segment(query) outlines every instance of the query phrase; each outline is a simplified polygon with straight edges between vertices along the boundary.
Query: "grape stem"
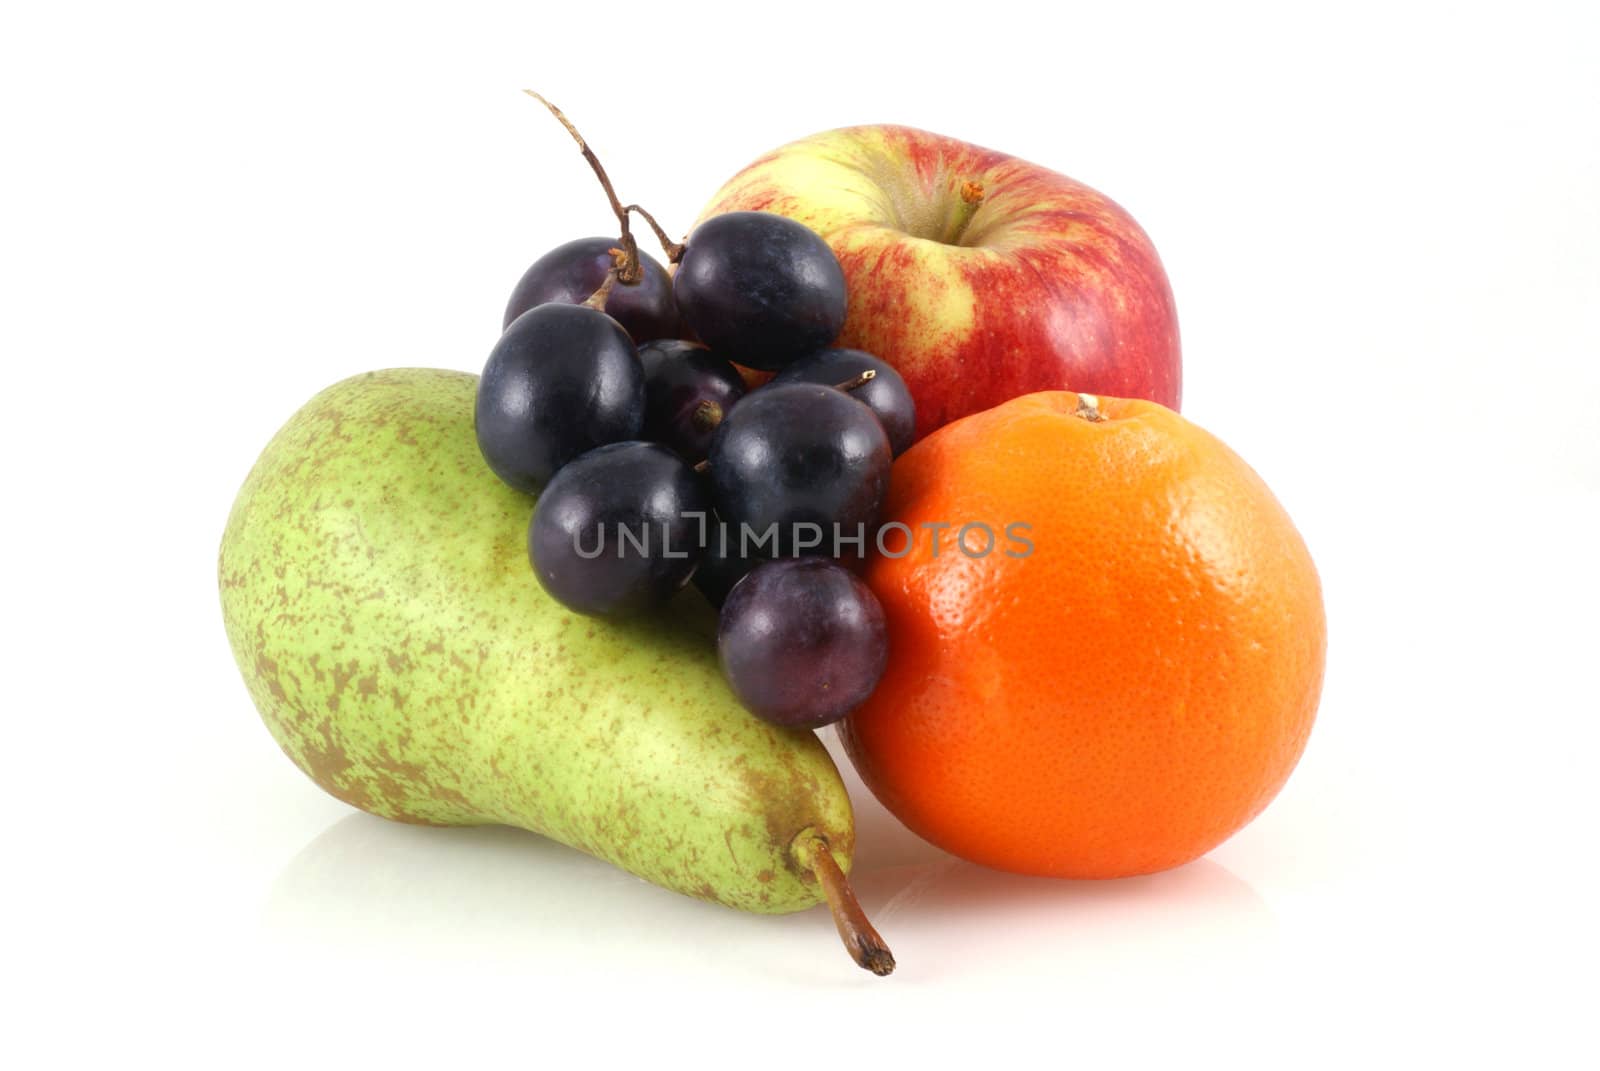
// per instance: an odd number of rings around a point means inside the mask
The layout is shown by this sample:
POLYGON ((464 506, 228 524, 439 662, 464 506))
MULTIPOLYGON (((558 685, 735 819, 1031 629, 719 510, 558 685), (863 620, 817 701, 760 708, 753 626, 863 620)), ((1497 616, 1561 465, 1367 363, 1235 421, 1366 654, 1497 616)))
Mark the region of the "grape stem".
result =
POLYGON ((874 380, 877 374, 875 370, 868 369, 851 379, 834 385, 833 389, 845 392, 852 391, 874 380))
POLYGON ((638 204, 631 204, 626 207, 626 211, 640 215, 652 229, 670 263, 675 265, 681 261, 685 248, 685 244, 671 241, 651 213, 638 204))
POLYGON ((623 205, 618 197, 605 169, 582 135, 561 109, 534 90, 524 89, 525 93, 545 106, 564 127, 574 140, 599 181, 619 222, 620 230, 619 242, 624 258, 617 271, 618 280, 625 285, 638 284, 643 275, 637 241, 631 232, 630 215, 636 213, 645 219, 660 243, 670 263, 677 264, 681 259, 685 248, 683 244, 671 241, 651 213, 638 204, 623 205))
MULTIPOLYGON (((858 388, 875 379, 877 374, 876 370, 867 369, 851 379, 833 385, 832 389, 848 392, 858 388)), ((709 470, 710 463, 708 458, 697 463, 692 469, 697 473, 703 473, 709 470)), ((710 426, 714 427, 722 418, 720 407, 716 407, 715 420, 710 421, 710 426)), ((697 421, 702 415, 702 409, 697 409, 696 414, 697 421)), ((714 406, 714 403, 702 403, 702 408, 709 404, 714 406)), ((705 415, 708 419, 711 415, 708 411, 705 415)))
POLYGON ((619 222, 621 232, 619 242, 624 255, 623 262, 616 270, 617 280, 626 285, 636 285, 642 278, 637 242, 630 230, 629 212, 622 205, 603 166, 582 135, 561 109, 534 90, 524 89, 525 93, 545 106, 573 138, 601 185, 619 222))
MULTIPOLYGON (((714 402, 702 402, 694 412, 694 421, 704 427, 714 427, 722 422, 722 407, 714 402)), ((834 384, 835 391, 853 391, 858 387, 864 387, 879 377, 876 368, 867 368, 858 377, 834 384)), ((710 458, 694 466, 695 472, 706 472, 710 467, 710 458)), ((594 298, 590 298, 585 304, 594 304, 594 298)), ((605 304, 604 298, 600 304, 605 304)))
POLYGON ((697 431, 706 432, 714 430, 724 420, 724 411, 718 403, 708 400, 701 400, 693 411, 691 418, 693 425, 697 431))
POLYGON ((613 265, 607 272, 605 277, 598 289, 580 304, 604 313, 606 303, 615 285, 621 277, 626 260, 624 251, 617 249, 611 249, 613 265))
POLYGON ((896 966, 893 954, 866 916, 824 838, 810 829, 796 838, 791 850, 796 861, 808 870, 818 881, 834 919, 837 930, 848 952, 857 965, 879 976, 887 976, 896 966))

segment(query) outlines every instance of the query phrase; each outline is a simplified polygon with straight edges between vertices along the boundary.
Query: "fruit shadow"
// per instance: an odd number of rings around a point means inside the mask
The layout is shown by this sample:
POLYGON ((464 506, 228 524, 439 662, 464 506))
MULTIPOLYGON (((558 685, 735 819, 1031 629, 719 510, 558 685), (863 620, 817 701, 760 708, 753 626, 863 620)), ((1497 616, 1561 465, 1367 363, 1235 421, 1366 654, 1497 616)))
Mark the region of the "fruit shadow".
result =
POLYGON ((959 859, 926 842, 904 826, 866 790, 834 740, 826 741, 841 769, 856 808, 857 848, 852 883, 865 909, 900 957, 905 975, 921 978, 1002 976, 1033 965, 1054 974, 1077 973, 1091 985, 1109 985, 1119 971, 1138 972, 1141 964, 1158 961, 1168 979, 1209 976, 1222 961, 1241 971, 1264 965, 1276 952, 1279 926, 1271 908, 1250 884, 1214 860, 1202 859, 1163 873, 1106 881, 1078 881, 1007 874, 959 859))
MULTIPOLYGON (((353 813, 330 826, 294 857, 273 883, 262 915, 263 928, 279 943, 307 945, 371 961, 497 961, 524 971, 577 962, 638 977, 678 975, 691 960, 716 978, 761 980, 804 988, 872 985, 876 980, 847 963, 824 908, 778 917, 748 915, 674 894, 544 837, 508 827, 428 828, 353 813)), ((1191 961, 1199 973, 1219 955, 1237 964, 1276 930, 1270 911, 1250 886, 1215 862, 1203 860, 1164 874, 1109 882, 1071 882, 1004 874, 956 859, 918 838, 861 791, 857 781, 857 864, 851 877, 863 906, 899 956, 902 985, 999 975, 1036 965, 1059 974, 1063 963, 1105 985, 1108 966, 1160 955, 1169 974, 1191 961)))
POLYGON ((271 943, 406 967, 442 961, 489 962, 516 970, 568 969, 572 964, 626 978, 673 977, 694 961, 721 977, 760 976, 784 978, 803 984, 871 977, 848 963, 825 909, 784 916, 755 916, 670 892, 540 835, 509 827, 442 828, 411 826, 357 813, 335 822, 296 855, 272 883, 260 920, 271 943))
POLYGON ((879 930, 904 957, 915 948, 922 960, 915 973, 921 978, 1001 979, 1019 974, 1049 973, 1067 985, 1071 974, 1087 989, 1112 984, 1124 974, 1130 981, 1156 964, 1165 979, 1203 978, 1225 961, 1235 971, 1266 964, 1276 954, 1278 922, 1268 906, 1250 885, 1214 861, 1202 859, 1161 874, 1104 881, 1077 881, 1007 874, 954 858, 933 864, 861 869, 854 884, 879 930))

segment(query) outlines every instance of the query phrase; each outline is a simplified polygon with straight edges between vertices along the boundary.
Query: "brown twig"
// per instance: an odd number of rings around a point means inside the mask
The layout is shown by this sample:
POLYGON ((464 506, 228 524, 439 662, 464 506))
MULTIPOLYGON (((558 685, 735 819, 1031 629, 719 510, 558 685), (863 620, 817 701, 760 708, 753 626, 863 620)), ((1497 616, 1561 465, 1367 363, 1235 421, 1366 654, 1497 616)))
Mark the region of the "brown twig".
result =
POLYGON ((650 212, 637 204, 631 204, 625 207, 628 212, 640 215, 653 230, 670 264, 676 264, 680 262, 685 249, 685 245, 669 239, 666 233, 650 212))
POLYGON ((797 861, 808 868, 817 879, 832 913, 839 934, 847 950, 857 965, 879 976, 886 976, 895 969, 895 960, 887 945, 867 918, 824 838, 811 831, 797 840, 794 850, 797 861))
POLYGON ((616 270, 617 280, 626 285, 637 284, 642 277, 637 243, 630 229, 629 212, 621 203, 603 166, 575 126, 558 107, 532 89, 524 89, 525 93, 545 106, 571 135, 602 186, 621 228, 619 243, 624 254, 624 263, 616 270))

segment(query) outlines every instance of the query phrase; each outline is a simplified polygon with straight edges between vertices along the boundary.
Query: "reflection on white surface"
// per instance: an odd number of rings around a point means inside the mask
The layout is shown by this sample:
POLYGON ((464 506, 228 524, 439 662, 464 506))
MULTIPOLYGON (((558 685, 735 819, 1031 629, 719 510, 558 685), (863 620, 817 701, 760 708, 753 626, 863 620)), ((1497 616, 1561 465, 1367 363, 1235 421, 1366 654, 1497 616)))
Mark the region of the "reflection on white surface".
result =
MULTIPOLYGON (((823 908, 783 917, 751 916, 670 893, 544 837, 505 827, 450 829, 409 826, 355 813, 331 825, 293 859, 273 884, 262 921, 274 940, 346 950, 360 956, 528 961, 575 957, 638 971, 642 965, 700 961, 725 973, 743 971, 800 984, 870 984, 873 979, 848 967, 823 908)), ((914 836, 869 799, 859 806, 857 863, 852 879, 859 898, 900 957, 902 981, 1024 970, 1089 961, 1101 963, 1099 984, 1116 980, 1117 964, 1138 961, 1157 948, 1178 975, 1226 960, 1237 966, 1275 941, 1276 920, 1252 887, 1208 859, 1164 874, 1109 882, 1074 882, 1003 874, 953 858, 914 836)))

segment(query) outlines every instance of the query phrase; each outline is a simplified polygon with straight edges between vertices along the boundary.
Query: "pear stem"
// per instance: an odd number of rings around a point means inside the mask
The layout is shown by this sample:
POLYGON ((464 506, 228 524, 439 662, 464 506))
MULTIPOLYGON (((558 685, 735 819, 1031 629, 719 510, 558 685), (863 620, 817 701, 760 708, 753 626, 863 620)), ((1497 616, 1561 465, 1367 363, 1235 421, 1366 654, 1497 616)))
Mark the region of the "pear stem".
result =
POLYGON ((642 278, 637 242, 630 230, 629 213, 621 203, 603 166, 575 126, 558 107, 534 90, 524 89, 525 93, 545 106, 564 127, 574 140, 602 186, 620 226, 619 243, 624 254, 623 261, 616 273, 618 281, 626 285, 636 285, 642 278))
POLYGON ((866 916, 824 838, 813 833, 797 840, 793 850, 794 857, 815 876, 827 901, 837 929, 847 951, 857 965, 879 976, 887 976, 896 966, 893 954, 866 916))
POLYGON ((959 189, 960 201, 954 221, 946 239, 946 244, 959 245, 963 236, 984 200, 986 191, 982 184, 974 181, 964 181, 959 189))

